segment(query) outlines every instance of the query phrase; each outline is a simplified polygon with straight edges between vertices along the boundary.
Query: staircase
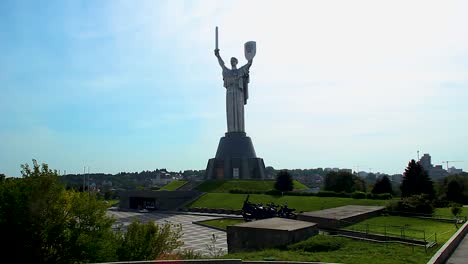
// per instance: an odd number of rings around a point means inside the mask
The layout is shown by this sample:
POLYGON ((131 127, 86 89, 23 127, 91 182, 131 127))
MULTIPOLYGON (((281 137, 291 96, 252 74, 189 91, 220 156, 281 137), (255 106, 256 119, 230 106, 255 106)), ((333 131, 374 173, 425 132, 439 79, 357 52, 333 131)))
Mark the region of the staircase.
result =
POLYGON ((202 183, 204 181, 202 180, 191 180, 177 189, 175 190, 178 191, 188 191, 192 190, 202 183))

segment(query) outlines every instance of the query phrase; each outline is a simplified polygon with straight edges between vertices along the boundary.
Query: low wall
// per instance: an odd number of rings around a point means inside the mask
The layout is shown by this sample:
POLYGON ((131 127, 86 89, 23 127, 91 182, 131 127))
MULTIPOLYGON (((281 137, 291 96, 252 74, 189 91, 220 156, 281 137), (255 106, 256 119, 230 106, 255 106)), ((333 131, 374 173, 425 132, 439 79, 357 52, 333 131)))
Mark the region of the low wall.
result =
POLYGON ((445 263, 458 246, 468 232, 468 222, 465 222, 465 224, 446 242, 427 263, 428 264, 440 264, 445 263))
POLYGON ((228 252, 231 253, 243 251, 250 251, 279 246, 293 244, 318 234, 317 224, 308 222, 294 220, 281 218, 270 218, 266 219, 229 226, 227 226, 227 236, 228 252))

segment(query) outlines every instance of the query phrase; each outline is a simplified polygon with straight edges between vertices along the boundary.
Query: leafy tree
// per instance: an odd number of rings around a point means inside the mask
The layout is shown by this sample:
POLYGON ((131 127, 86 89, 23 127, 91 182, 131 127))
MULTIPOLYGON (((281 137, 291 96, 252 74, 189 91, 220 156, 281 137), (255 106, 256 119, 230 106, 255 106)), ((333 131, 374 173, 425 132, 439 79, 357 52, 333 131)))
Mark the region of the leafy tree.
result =
POLYGON ((356 176, 349 172, 345 171, 340 171, 336 172, 332 171, 325 176, 324 185, 324 190, 329 191, 340 192, 344 192, 351 193, 355 191, 365 191, 365 181, 357 176, 356 176))
POLYGON ((468 203, 468 175, 459 174, 461 175, 451 175, 446 177, 441 181, 439 182, 438 195, 439 197, 444 198, 450 201, 462 204, 468 203))
POLYGON ((180 241, 181 235, 181 225, 175 226, 168 223, 162 225, 158 225, 151 221, 145 224, 138 221, 135 221, 127 227, 127 232, 122 234, 120 238, 120 245, 117 251, 118 257, 120 261, 143 260, 153 260, 164 254, 168 253, 184 244, 180 241))
POLYGON ((65 190, 64 186, 60 183, 56 171, 50 170, 46 164, 39 165, 34 159, 32 168, 27 164, 21 166, 23 178, 15 178, 0 182, 0 231, 3 237, 8 237, 9 241, 5 245, 3 258, 12 260, 16 263, 66 263, 86 261, 99 262, 103 261, 116 260, 115 236, 111 229, 113 220, 106 216, 106 206, 92 195, 65 190))
POLYGON ((365 193, 367 188, 366 187, 366 182, 363 178, 356 176, 353 175, 353 179, 354 183, 353 191, 363 192, 365 193))
POLYGON ((387 176, 383 176, 383 177, 376 181, 376 182, 371 192, 374 194, 388 193, 393 194, 392 184, 388 177, 387 176))
POLYGON ((402 183, 400 187, 402 193, 402 197, 408 197, 414 195, 423 194, 427 194, 431 200, 435 197, 435 192, 433 184, 427 173, 418 161, 417 163, 414 159, 409 162, 407 167, 403 175, 403 179, 402 183))
POLYGON ((2 259, 8 259, 12 263, 61 263, 102 262, 117 261, 119 257, 125 257, 121 260, 142 260, 141 256, 151 256, 152 260, 157 254, 168 252, 180 245, 180 227, 173 230, 171 225, 158 226, 153 223, 145 225, 137 223, 131 225, 128 232, 112 232, 113 219, 106 216, 108 206, 102 201, 98 200, 95 194, 65 189, 56 172, 48 168, 47 164, 39 165, 34 159, 32 168, 27 164, 21 166, 23 178, 8 178, 0 180, 0 233, 3 238, 8 238, 8 243, 2 244, 2 259), (129 248, 140 254, 134 253, 130 254, 124 248, 129 248), (135 249, 136 245, 140 245, 139 249, 135 249), (134 243, 135 239, 140 244, 134 243), (143 239, 146 244, 142 244, 143 239))
POLYGON ((281 170, 277 175, 276 181, 274 186, 276 190, 281 191, 292 191, 293 189, 293 180, 291 176, 287 170, 281 170))

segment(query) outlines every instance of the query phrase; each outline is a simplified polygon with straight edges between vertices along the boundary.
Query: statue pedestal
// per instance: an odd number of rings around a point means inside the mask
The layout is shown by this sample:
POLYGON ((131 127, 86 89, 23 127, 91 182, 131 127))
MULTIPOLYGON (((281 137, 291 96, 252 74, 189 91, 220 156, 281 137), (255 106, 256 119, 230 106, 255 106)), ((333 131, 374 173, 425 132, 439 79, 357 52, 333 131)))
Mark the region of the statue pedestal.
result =
POLYGON ((230 180, 231 179, 265 179, 265 166, 262 158, 257 158, 251 139, 247 137, 245 132, 228 132, 220 140, 215 158, 210 159, 208 162, 206 172, 206 179, 230 180))

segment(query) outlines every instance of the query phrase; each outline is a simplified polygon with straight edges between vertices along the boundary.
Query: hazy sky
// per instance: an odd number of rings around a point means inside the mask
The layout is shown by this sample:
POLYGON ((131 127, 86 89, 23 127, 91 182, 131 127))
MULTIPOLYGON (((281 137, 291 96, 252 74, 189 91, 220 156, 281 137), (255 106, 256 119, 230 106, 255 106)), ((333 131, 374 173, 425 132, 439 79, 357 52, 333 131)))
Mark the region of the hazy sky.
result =
POLYGON ((19 176, 20 164, 30 163, 32 158, 68 173, 80 173, 86 165, 94 172, 141 171, 164 167, 171 170, 205 169, 208 159, 214 157, 219 139, 226 132, 225 95, 220 68, 213 53, 215 26, 219 26, 220 50, 225 61, 234 56, 244 65, 243 44, 251 40, 257 41, 257 54, 251 67, 250 98, 246 107, 246 131, 252 139, 258 156, 264 158, 266 165, 282 168, 340 167, 386 173, 402 173, 409 160, 416 157, 416 152, 430 153, 436 165, 445 160, 463 160, 454 166, 468 169, 468 1, 135 1, 2 1, 0 5, 0 172, 12 176, 19 176))

